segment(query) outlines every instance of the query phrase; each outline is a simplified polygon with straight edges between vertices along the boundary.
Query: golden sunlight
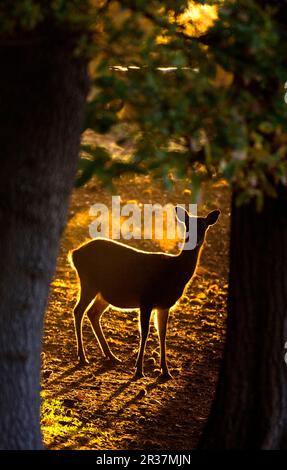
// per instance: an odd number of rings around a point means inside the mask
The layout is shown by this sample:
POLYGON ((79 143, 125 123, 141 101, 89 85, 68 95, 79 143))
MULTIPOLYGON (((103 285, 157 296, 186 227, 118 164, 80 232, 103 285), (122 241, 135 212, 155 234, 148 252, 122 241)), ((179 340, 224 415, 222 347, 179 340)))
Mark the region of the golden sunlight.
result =
POLYGON ((193 1, 189 1, 188 6, 184 13, 180 15, 176 18, 176 22, 183 27, 185 33, 189 36, 196 36, 203 33, 209 29, 214 23, 217 18, 218 14, 218 10, 217 6, 205 5, 201 5, 197 4, 193 1))

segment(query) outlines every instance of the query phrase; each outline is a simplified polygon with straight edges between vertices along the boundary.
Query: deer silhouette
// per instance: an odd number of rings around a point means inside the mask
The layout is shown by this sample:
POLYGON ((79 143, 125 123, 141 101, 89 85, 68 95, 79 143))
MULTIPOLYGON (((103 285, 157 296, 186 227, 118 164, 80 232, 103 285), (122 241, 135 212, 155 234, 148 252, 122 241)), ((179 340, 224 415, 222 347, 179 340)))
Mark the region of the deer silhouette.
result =
MULTIPOLYGON (((105 357, 115 362, 121 362, 111 351, 103 333, 100 322, 101 316, 109 305, 122 309, 140 309, 140 344, 136 364, 135 378, 143 378, 143 360, 146 342, 148 335, 152 310, 156 309, 156 325, 159 337, 161 377, 166 379, 171 378, 166 361, 166 339, 167 323, 170 309, 181 297, 187 284, 194 275, 208 228, 216 222, 220 214, 220 210, 214 210, 205 217, 197 217, 197 242, 194 249, 186 249, 184 244, 179 254, 167 254, 160 252, 145 252, 109 239, 98 238, 88 242, 70 252, 70 260, 78 275, 80 287, 80 295, 74 310, 74 318, 78 359, 83 364, 88 362, 85 355, 82 336, 82 323, 85 312, 89 319, 94 333, 105 357)), ((179 221, 185 224, 185 244, 187 243, 189 229, 192 216, 180 206, 176 206, 176 215, 179 221)))

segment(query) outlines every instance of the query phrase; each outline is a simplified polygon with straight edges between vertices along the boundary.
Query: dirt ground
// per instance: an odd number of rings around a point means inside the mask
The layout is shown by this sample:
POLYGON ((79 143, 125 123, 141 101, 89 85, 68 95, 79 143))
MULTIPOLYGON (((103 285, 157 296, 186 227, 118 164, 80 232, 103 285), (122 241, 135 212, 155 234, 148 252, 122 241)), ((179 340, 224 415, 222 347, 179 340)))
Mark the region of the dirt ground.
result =
MULTIPOLYGON (((137 311, 124 312, 110 308, 105 313, 102 320, 103 329, 113 352, 123 360, 122 364, 111 367, 103 360, 100 349, 89 325, 85 319, 83 330, 84 342, 90 365, 81 368, 77 363, 72 311, 77 297, 77 282, 75 274, 67 260, 68 251, 89 238, 88 227, 94 218, 89 216, 89 207, 98 201, 111 206, 111 194, 94 179, 87 186, 74 191, 70 207, 68 224, 62 239, 56 271, 51 290, 45 325, 42 384, 42 428, 45 445, 48 449, 149 450, 188 450, 195 447, 207 417, 214 394, 223 347, 226 313, 227 273, 228 268, 229 196, 228 189, 223 183, 205 187, 198 213, 205 215, 209 210, 220 208, 222 212, 219 222, 210 228, 196 275, 171 314, 167 339, 168 360, 174 380, 162 383, 157 380, 159 369, 159 347, 155 327, 151 327, 145 358, 146 378, 136 381, 132 380, 139 340, 137 311)), ((147 176, 120 177, 116 184, 115 194, 120 194, 122 202, 153 203, 190 203, 190 192, 185 181, 178 182, 170 193, 158 183, 152 183, 147 176)), ((173 247, 166 243, 159 244, 148 240, 130 240, 130 244, 149 251, 171 251, 173 247)))

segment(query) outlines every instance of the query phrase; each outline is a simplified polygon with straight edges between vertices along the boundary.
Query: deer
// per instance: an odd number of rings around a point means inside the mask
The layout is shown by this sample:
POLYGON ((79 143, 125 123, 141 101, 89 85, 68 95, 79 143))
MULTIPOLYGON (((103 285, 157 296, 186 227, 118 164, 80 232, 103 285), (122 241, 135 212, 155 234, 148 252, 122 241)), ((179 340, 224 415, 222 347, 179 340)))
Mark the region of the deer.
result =
POLYGON ((146 343, 148 336, 152 311, 156 309, 155 325, 158 333, 160 349, 160 378, 168 380, 172 377, 167 366, 166 353, 166 340, 167 326, 170 309, 176 304, 181 297, 187 285, 193 277, 199 261, 206 234, 210 226, 216 223, 220 214, 220 210, 213 210, 205 217, 197 217, 197 229, 196 246, 192 249, 185 249, 188 237, 188 230, 192 216, 181 206, 175 206, 175 214, 180 223, 184 225, 185 236, 181 251, 176 254, 143 251, 108 238, 96 238, 83 244, 70 252, 70 261, 77 274, 80 288, 77 302, 74 309, 74 322, 77 345, 77 354, 80 364, 88 364, 83 344, 82 331, 82 323, 85 312, 89 320, 93 331, 105 358, 115 364, 121 362, 111 351, 103 332, 100 321, 102 315, 109 305, 123 310, 139 309, 140 342, 136 361, 134 378, 139 379, 143 377, 143 362, 146 343))

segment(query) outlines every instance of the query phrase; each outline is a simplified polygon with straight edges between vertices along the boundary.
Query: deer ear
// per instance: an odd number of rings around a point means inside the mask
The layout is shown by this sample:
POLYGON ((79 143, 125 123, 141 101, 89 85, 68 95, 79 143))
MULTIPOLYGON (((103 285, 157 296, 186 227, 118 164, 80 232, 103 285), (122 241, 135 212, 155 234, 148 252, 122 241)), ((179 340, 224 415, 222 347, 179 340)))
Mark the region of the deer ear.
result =
POLYGON ((182 206, 177 205, 175 208, 176 216, 179 221, 185 224, 185 226, 188 226, 189 224, 189 215, 185 208, 182 206))
POLYGON ((207 215, 206 220, 207 225, 212 225, 216 223, 218 219, 221 212, 219 211, 221 210, 215 210, 213 211, 212 211, 207 215))

